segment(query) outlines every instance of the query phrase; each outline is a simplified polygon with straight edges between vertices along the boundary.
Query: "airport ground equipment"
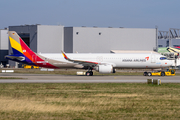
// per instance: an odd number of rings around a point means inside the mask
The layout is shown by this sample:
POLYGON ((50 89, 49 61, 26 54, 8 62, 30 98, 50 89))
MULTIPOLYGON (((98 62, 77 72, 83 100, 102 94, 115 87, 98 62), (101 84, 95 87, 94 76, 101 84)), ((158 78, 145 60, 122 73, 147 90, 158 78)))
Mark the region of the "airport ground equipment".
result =
POLYGON ((175 76, 175 69, 167 69, 167 71, 158 71, 148 72, 144 72, 144 74, 142 75, 147 76, 175 76))
POLYGON ((37 66, 24 64, 23 67, 23 68, 30 69, 35 69, 33 68, 37 69, 40 67, 37 66))
POLYGON ((77 72, 77 75, 81 76, 86 75, 86 72, 77 72))

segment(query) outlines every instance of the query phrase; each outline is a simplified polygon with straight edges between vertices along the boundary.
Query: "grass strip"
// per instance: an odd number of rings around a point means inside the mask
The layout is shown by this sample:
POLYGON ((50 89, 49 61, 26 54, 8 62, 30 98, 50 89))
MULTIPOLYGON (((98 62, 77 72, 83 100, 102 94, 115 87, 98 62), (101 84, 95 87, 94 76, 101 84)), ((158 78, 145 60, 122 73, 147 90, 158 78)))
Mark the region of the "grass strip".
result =
POLYGON ((47 83, 42 84, 38 83, 38 84, 13 83, 7 84, 0 84, 0 119, 34 119, 38 120, 43 119, 63 119, 70 120, 74 119, 78 120, 107 119, 168 119, 180 119, 180 84, 167 83, 158 86, 156 85, 141 83, 63 83, 55 84, 47 83))

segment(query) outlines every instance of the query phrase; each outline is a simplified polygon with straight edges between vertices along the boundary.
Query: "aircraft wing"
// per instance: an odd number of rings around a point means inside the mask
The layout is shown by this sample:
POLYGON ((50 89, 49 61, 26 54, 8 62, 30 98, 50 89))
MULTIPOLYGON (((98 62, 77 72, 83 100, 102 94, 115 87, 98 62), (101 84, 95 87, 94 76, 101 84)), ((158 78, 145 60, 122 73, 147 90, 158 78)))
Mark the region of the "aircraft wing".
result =
POLYGON ((93 67, 97 65, 98 64, 100 63, 96 62, 89 61, 77 60, 73 60, 67 57, 65 53, 62 51, 62 53, 65 59, 74 63, 82 64, 84 66, 88 66, 93 67))

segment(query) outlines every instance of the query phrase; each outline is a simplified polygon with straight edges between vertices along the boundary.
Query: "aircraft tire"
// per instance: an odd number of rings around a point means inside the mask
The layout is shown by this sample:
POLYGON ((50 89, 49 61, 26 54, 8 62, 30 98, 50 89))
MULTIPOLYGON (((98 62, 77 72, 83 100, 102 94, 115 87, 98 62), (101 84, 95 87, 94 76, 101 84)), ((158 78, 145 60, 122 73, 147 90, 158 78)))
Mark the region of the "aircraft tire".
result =
POLYGON ((89 76, 91 74, 88 72, 86 72, 86 76, 89 76))
POLYGON ((86 76, 93 76, 93 72, 91 71, 87 71, 86 74, 86 76))
POLYGON ((90 76, 93 76, 93 72, 91 70, 90 72, 90 76))
POLYGON ((143 75, 146 76, 149 74, 146 72, 144 72, 143 75))
POLYGON ((165 76, 165 72, 163 70, 161 73, 161 76, 165 76))

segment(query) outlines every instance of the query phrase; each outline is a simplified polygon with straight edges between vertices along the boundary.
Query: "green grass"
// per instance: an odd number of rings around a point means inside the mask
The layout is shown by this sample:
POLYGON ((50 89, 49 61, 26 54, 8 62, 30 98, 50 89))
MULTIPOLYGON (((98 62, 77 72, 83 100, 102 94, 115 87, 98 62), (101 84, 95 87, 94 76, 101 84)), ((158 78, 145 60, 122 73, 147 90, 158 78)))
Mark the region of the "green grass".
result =
POLYGON ((23 84, 17 83, 15 84, 0 84, 0 119, 38 119, 36 120, 46 119, 85 120, 99 119, 98 120, 104 119, 150 119, 180 119, 180 84, 163 84, 159 86, 149 84, 131 83, 132 84, 124 83, 87 83, 89 84, 81 83, 51 84, 23 84))

